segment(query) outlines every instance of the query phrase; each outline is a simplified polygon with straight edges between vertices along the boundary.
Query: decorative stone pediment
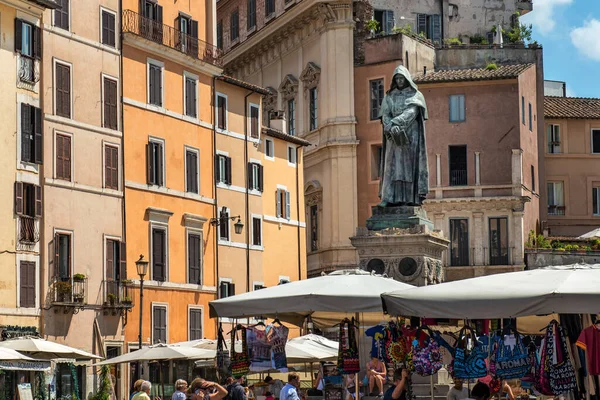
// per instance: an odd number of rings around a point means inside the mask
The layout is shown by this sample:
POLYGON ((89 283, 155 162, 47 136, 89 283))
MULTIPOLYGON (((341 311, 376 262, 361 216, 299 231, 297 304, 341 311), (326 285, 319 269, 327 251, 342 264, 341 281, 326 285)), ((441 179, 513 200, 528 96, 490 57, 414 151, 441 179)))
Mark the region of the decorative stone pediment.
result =
POLYGON ((312 62, 308 62, 307 65, 300 75, 300 79, 303 81, 305 89, 310 89, 318 85, 320 77, 321 70, 319 66, 312 62))
POLYGON ((293 75, 289 74, 285 76, 285 77, 279 87, 279 91, 280 91, 284 99, 287 100, 295 98, 297 94, 298 90, 298 81, 293 75))
POLYGON ((263 96, 263 103, 262 101, 263 109, 263 123, 268 126, 268 124, 271 112, 276 109, 278 92, 272 87, 265 88, 270 92, 270 94, 263 96))
POLYGON ((321 185, 318 181, 314 180, 306 183, 305 186, 305 201, 307 208, 314 205, 318 205, 321 209, 322 201, 322 192, 323 190, 321 185))

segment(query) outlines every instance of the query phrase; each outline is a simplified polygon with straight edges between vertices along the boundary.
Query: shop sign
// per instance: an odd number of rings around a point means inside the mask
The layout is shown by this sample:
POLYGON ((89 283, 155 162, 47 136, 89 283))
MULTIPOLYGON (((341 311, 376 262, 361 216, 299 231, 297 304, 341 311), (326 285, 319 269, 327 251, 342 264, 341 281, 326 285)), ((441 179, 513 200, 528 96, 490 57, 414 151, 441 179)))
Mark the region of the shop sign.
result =
POLYGON ((0 370, 16 370, 39 371, 45 371, 50 369, 50 362, 38 361, 0 361, 0 370))

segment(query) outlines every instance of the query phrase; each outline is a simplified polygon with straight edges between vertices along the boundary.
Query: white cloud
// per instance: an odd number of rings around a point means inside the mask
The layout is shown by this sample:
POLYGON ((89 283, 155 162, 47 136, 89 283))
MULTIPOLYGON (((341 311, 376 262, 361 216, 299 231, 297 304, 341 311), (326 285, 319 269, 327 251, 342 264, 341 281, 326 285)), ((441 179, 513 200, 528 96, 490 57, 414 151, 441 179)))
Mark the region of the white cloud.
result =
POLYGON ((586 21, 585 21, 583 26, 572 29, 570 33, 571 40, 573 44, 578 50, 582 54, 587 57, 595 60, 600 61, 600 41, 596 40, 600 37, 600 21, 596 19, 591 19, 586 21))
POLYGON ((533 3, 533 10, 521 18, 522 23, 533 24, 534 28, 534 32, 545 35, 551 32, 556 27, 555 14, 555 8, 558 6, 570 5, 574 0, 535 0, 533 3))

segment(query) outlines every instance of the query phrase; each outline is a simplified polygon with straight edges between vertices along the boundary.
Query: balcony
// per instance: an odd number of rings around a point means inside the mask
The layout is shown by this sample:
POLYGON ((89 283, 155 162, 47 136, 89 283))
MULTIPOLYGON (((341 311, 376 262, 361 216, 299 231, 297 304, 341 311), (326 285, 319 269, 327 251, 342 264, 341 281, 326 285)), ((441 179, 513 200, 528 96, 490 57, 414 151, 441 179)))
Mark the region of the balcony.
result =
POLYGON ((120 314, 123 315, 125 311, 130 310, 133 308, 132 294, 127 281, 104 280, 103 283, 103 306, 105 315, 112 313, 112 315, 120 314))
POLYGON ((39 230, 39 221, 33 217, 22 215, 18 216, 18 243, 26 245, 33 245, 40 241, 39 230))
POLYGON ((49 295, 51 306, 56 307, 54 312, 58 312, 61 307, 64 313, 66 314, 70 312, 76 313, 83 309, 87 303, 87 285, 88 279, 78 274, 76 274, 73 278, 55 277, 52 278, 49 295))
POLYGON ((559 216, 564 216, 565 214, 566 206, 550 205, 548 207, 548 215, 559 216))
POLYGON ((222 52, 217 47, 200 40, 178 30, 145 17, 131 10, 125 10, 123 13, 122 29, 124 33, 130 33, 156 43, 178 51, 191 57, 211 64, 218 67, 222 67, 222 52))
POLYGON ((466 186, 467 184, 467 170, 465 169, 454 169, 450 171, 450 186, 466 186))
POLYGON ((26 83, 34 85, 40 80, 39 63, 35 58, 26 55, 20 54, 19 57, 19 63, 18 76, 20 81, 26 83))

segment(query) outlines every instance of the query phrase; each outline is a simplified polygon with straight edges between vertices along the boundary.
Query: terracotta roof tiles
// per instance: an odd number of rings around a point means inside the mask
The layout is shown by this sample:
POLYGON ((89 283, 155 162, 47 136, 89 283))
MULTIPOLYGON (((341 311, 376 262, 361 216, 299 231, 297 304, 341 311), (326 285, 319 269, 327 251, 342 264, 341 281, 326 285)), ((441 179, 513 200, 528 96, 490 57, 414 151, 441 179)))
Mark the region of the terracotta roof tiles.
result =
POLYGON ((237 86, 251 90, 255 92, 264 95, 268 95, 272 93, 269 90, 264 88, 232 77, 227 75, 219 75, 217 79, 237 86))
POLYGON ((544 114, 545 118, 560 119, 600 119, 600 99, 596 98, 557 97, 547 96, 544 99, 544 114))
POLYGON ((485 68, 462 69, 448 70, 442 70, 429 72, 425 75, 421 74, 414 77, 414 82, 420 84, 434 83, 451 82, 476 81, 489 80, 512 79, 517 78, 520 74, 534 64, 516 64, 514 65, 500 65, 497 69, 489 70, 485 68))

